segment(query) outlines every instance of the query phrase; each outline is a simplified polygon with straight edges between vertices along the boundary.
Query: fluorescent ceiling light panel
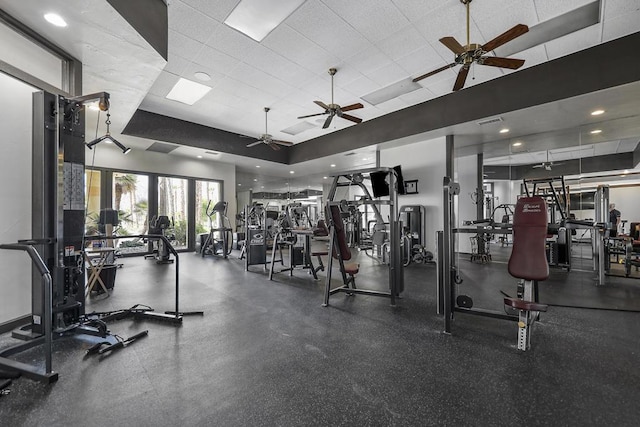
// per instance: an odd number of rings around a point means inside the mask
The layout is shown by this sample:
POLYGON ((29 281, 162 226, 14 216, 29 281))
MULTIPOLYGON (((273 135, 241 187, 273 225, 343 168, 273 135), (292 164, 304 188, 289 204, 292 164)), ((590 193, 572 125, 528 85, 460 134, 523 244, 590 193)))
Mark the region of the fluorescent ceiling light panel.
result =
POLYGON ((531 48, 548 42, 590 26, 600 22, 600 17, 601 1, 597 0, 536 25, 530 27, 528 32, 522 36, 500 47, 495 50, 496 55, 502 57, 507 57, 531 48))
POLYGON ((279 25, 306 0, 276 0, 272 1, 262 0, 242 0, 231 13, 223 23, 237 30, 259 42, 263 40, 271 31, 279 25))
POLYGON ((422 88, 420 84, 412 81, 411 77, 406 79, 402 80, 363 96, 361 98, 370 104, 377 105, 400 96, 422 88))
POLYGON ((211 87, 182 78, 177 82, 170 92, 166 96, 166 98, 187 104, 192 105, 206 95, 211 89, 211 87))
POLYGON ((281 130, 281 132, 291 135, 296 135, 307 130, 316 128, 316 126, 306 121, 302 122, 285 129, 281 130))
POLYGON ((66 21, 59 15, 54 13, 48 13, 44 15, 45 20, 52 24, 52 25, 60 27, 66 27, 67 25, 66 21))

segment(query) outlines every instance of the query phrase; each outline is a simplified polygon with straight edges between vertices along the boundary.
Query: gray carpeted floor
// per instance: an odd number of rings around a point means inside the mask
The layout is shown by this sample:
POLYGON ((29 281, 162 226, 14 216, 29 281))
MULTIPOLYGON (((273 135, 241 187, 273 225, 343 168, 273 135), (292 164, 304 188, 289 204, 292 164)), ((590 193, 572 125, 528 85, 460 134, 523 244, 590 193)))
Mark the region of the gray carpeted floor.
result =
MULTIPOLYGON (((180 254, 181 310, 204 310, 203 317, 186 317, 180 328, 155 322, 126 320, 110 323, 111 331, 125 337, 149 329, 149 336, 107 357, 83 357, 94 338, 68 338, 55 341, 54 368, 61 374, 58 383, 47 386, 22 378, 15 381, 10 394, 0 397, 0 424, 9 426, 130 425, 242 426, 261 425, 638 425, 640 406, 633 404, 640 396, 640 314, 636 313, 551 307, 536 326, 531 352, 516 351, 516 325, 512 322, 456 314, 451 337, 441 333, 443 321, 436 313, 436 265, 412 265, 405 270, 406 284, 402 299, 394 309, 387 299, 360 295, 351 298, 341 293, 331 298, 331 307, 321 308, 323 281, 314 282, 306 272, 297 271, 293 278, 280 274, 271 283, 258 266, 248 273, 239 259, 202 258, 193 254, 180 254)), ((174 309, 174 265, 156 265, 151 261, 128 257, 118 272, 112 296, 91 298, 87 311, 125 308, 141 302, 160 310, 174 309)), ((459 289, 473 296, 478 305, 502 310, 499 289, 514 292, 516 282, 506 274, 505 264, 476 265, 465 261, 460 264, 465 281, 459 289)), ((357 280, 360 287, 386 289, 387 268, 361 255, 362 268, 357 280)), ((553 272, 548 286, 588 286, 573 273, 553 272)), ((20 354, 20 360, 38 363, 42 356, 35 350, 20 354)), ((0 337, 0 348, 4 348, 12 339, 0 337)), ((592 302, 599 292, 588 292, 592 302)))

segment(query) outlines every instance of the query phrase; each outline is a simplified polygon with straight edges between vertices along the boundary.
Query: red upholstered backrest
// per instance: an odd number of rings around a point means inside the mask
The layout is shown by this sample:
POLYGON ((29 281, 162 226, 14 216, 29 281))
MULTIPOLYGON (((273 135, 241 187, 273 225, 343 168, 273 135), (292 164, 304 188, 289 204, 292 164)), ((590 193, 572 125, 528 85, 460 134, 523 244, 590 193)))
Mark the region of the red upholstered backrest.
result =
MULTIPOLYGON (((344 224, 342 220, 340 209, 338 205, 329 205, 329 209, 332 220, 333 226, 335 230, 335 238, 339 248, 341 257, 344 260, 351 260, 351 253, 349 248, 346 242, 346 237, 344 224)), ((334 258, 338 258, 335 245, 332 249, 332 254, 334 258)))
POLYGON ((519 279, 543 281, 549 277, 549 270, 545 247, 545 241, 547 233, 547 209, 545 201, 540 197, 523 197, 518 200, 514 213, 512 253, 508 265, 508 270, 511 275, 519 279))

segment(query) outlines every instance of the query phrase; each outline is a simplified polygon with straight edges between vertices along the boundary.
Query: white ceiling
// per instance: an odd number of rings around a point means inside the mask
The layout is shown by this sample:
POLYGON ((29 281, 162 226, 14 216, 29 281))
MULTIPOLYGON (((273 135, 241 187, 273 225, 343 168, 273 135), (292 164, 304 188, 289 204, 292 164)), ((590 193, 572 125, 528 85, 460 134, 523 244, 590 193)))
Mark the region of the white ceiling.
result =
MULTIPOLYGON (((213 127, 256 137, 264 131, 263 107, 270 106, 269 131, 275 138, 299 143, 355 124, 335 118, 330 129, 321 129, 323 118, 306 120, 315 127, 293 137, 280 131, 300 123, 297 116, 322 112, 313 100, 330 101, 330 67, 339 68, 335 79, 335 101, 341 105, 363 102, 364 108, 351 113, 367 120, 450 93, 456 76, 456 67, 419 82, 422 88, 375 106, 364 102, 361 97, 404 79, 410 78, 452 62, 452 53, 437 40, 448 35, 465 42, 465 7, 457 0, 308 0, 259 43, 222 23, 240 0, 168 0, 169 36, 169 59, 163 70, 141 50, 142 42, 127 31, 105 8, 103 0, 23 0, 19 2, 0 0, 0 7, 82 60, 88 72, 84 85, 94 91, 105 90, 112 92, 112 129, 117 135, 137 108, 213 127), (210 73, 212 90, 200 101, 191 106, 165 99, 166 94, 180 77, 193 80, 196 71, 210 73), (65 32, 51 28, 41 18, 44 13, 53 10, 61 14, 71 23, 65 32), (129 73, 124 62, 136 65, 129 73), (107 15, 107 25, 100 22, 107 15)), ((640 30, 640 0, 602 0, 601 23, 513 55, 526 60, 524 69, 640 30)), ((471 38, 473 43, 483 43, 519 23, 532 26, 580 7, 593 0, 474 0, 471 6, 471 38)), ((344 153, 291 167, 222 153, 213 160, 238 164, 238 178, 245 187, 254 182, 291 178, 289 170, 294 169, 302 184, 320 179, 331 170, 326 166, 337 161, 346 169, 368 165, 360 156, 345 157, 344 153)), ((514 136, 528 135, 557 126, 574 127, 583 125, 587 120, 575 111, 580 109, 568 101, 556 104, 555 112, 565 113, 564 121, 550 113, 538 109, 505 114, 514 136)), ((480 127, 473 123, 440 130, 424 137, 450 133, 469 138, 471 144, 498 140, 495 126, 480 127)), ((613 111, 607 120, 638 114, 638 97, 620 90, 608 98, 624 106, 624 111, 613 111)), ((513 72, 496 68, 476 66, 468 77, 467 87, 513 72)), ((204 150, 181 146, 169 155, 203 156, 204 150)), ((122 136, 135 149, 145 149, 155 141, 122 136)), ((622 139, 627 136, 602 137, 597 142, 622 139)), ((584 107, 598 98, 577 100, 584 107)), ((495 151, 494 156, 509 154, 503 149, 495 151)), ((538 150, 527 148, 536 159, 538 150)), ((631 94, 640 92, 635 86, 631 94)))

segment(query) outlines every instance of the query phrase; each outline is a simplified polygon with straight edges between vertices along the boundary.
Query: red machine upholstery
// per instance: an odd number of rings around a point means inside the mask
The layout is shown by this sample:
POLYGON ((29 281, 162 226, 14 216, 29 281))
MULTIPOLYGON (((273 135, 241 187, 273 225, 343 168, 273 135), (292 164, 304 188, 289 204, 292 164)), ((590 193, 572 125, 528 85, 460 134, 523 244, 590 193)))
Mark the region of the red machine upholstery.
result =
POLYGON ((513 234, 513 249, 508 265, 508 271, 514 277, 526 280, 542 281, 548 279, 549 271, 545 248, 545 240, 547 233, 547 209, 545 201, 540 197, 523 197, 518 200, 514 213, 513 234))
MULTIPOLYGON (((342 220, 340 209, 338 205, 330 205, 329 207, 332 220, 335 230, 335 235, 340 251, 340 255, 343 261, 351 260, 351 253, 349 248, 346 242, 346 237, 344 224, 342 220)), ((335 246, 334 245, 333 252, 333 257, 337 259, 338 257, 335 246)))

